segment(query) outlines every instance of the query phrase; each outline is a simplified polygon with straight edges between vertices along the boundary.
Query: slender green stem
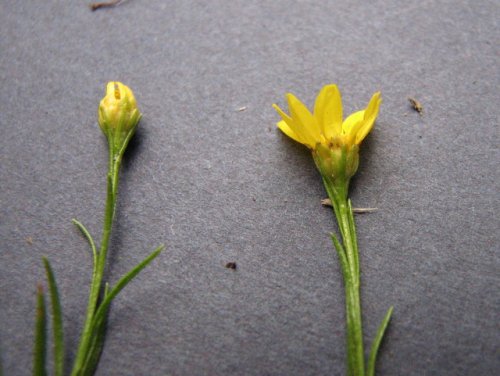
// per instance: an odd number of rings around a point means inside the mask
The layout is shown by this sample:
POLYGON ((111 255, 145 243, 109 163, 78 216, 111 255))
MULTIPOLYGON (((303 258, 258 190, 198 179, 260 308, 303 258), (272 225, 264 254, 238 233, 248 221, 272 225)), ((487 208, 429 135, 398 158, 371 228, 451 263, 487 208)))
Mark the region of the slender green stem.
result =
POLYGON ((345 201, 340 204, 339 212, 340 216, 339 226, 342 230, 343 240, 350 266, 351 277, 345 281, 347 329, 349 334, 347 344, 348 342, 349 375, 360 376, 364 375, 364 355, 362 329, 362 323, 360 297, 360 286, 359 257, 355 239, 356 235, 351 228, 349 210, 345 201))
POLYGON ((324 180, 325 187, 332 202, 335 214, 343 241, 342 246, 332 234, 332 239, 340 260, 344 280, 346 301, 347 350, 348 368, 348 376, 374 376, 377 353, 392 313, 392 306, 389 310, 381 323, 373 343, 366 370, 365 368, 360 293, 360 278, 359 255, 354 218, 351 202, 347 197, 347 184, 343 186, 335 186, 326 180, 324 180))
POLYGON ((72 376, 80 375, 80 371, 85 361, 93 334, 93 321, 94 315, 97 309, 100 293, 102 289, 102 281, 105 269, 111 231, 115 212, 119 173, 122 156, 122 153, 115 153, 114 149, 110 144, 109 161, 109 168, 107 176, 107 193, 102 237, 101 244, 96 263, 91 284, 85 322, 72 372, 72 376))
MULTIPOLYGON (((334 210, 343 242, 343 249, 345 253, 345 261, 341 260, 345 287, 346 307, 347 352, 348 375, 353 376, 364 376, 365 372, 361 309, 360 296, 360 280, 359 259, 356 235, 351 205, 347 198, 348 184, 335 186, 324 180, 325 186, 333 205, 334 210)), ((335 244, 338 253, 340 247, 335 244)))
POLYGON ((364 375, 364 356, 362 330, 361 312, 359 286, 349 280, 345 280, 346 308, 346 316, 348 337, 347 339, 348 361, 348 374, 354 376, 360 376, 364 375))

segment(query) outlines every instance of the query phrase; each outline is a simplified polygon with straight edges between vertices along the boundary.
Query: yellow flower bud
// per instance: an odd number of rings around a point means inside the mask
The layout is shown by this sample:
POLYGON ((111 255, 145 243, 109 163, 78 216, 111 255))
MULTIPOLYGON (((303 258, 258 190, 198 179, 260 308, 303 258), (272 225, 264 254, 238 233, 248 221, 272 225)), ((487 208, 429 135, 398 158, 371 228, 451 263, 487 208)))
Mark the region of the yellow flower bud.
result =
POLYGON ((108 82, 105 96, 100 103, 98 113, 98 121, 101 128, 104 133, 108 138, 109 142, 115 147, 120 148, 125 140, 129 139, 133 133, 141 117, 141 113, 138 109, 134 95, 131 89, 125 85, 119 82, 108 82))

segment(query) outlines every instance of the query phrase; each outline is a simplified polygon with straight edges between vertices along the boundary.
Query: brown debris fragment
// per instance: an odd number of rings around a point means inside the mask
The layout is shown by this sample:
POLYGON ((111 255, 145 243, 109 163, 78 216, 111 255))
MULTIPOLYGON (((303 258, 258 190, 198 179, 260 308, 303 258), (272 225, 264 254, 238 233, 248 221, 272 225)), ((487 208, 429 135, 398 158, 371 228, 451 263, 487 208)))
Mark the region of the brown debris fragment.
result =
POLYGON ((357 214, 361 214, 374 212, 378 210, 378 208, 353 208, 353 213, 357 214))
POLYGON ((423 113, 423 107, 419 101, 414 98, 410 97, 408 97, 408 101, 409 101, 413 109, 419 113, 421 116, 423 113))
POLYGON ((230 262, 226 263, 225 267, 229 269, 235 270, 237 269, 237 265, 236 262, 230 262))
POLYGON ((102 2, 98 2, 90 4, 90 8, 93 12, 94 11, 101 8, 109 7, 113 7, 120 4, 123 0, 112 0, 114 1, 102 2))
MULTIPOLYGON (((374 212, 378 210, 378 208, 353 208, 353 213, 357 214, 361 214, 374 212)), ((321 204, 324 206, 332 207, 333 206, 330 199, 328 198, 321 200, 321 204)))
POLYGON ((328 198, 324 199, 323 200, 322 198, 321 203, 323 206, 327 206, 332 207, 332 203, 330 199, 328 198))

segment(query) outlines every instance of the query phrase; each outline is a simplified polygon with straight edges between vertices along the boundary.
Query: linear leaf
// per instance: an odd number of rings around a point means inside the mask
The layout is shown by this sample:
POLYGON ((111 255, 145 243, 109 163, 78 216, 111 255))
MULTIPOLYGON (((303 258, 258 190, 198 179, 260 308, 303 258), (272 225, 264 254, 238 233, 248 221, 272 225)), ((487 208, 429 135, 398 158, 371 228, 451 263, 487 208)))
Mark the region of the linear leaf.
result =
POLYGON ((361 275, 360 274, 359 257, 358 243, 357 245, 356 227, 353 212, 351 200, 349 198, 347 201, 348 207, 347 207, 349 223, 349 226, 352 237, 352 241, 354 248, 355 261, 356 263, 355 267, 357 276, 361 275))
POLYGON ((341 265, 341 269, 344 277, 344 282, 347 282, 347 278, 349 278, 349 267, 348 260, 346 256, 345 251, 343 247, 340 243, 335 235, 336 234, 330 233, 331 238, 335 249, 336 249, 339 260, 341 265))
POLYGON ((387 312, 379 327, 376 335, 373 341, 370 353, 368 365, 367 370, 367 376, 375 376, 375 365, 378 352, 381 343, 388 325, 393 311, 392 305, 387 312))
POLYGON ((94 273, 95 273, 97 258, 97 252, 95 244, 93 239, 89 232, 83 224, 79 221, 75 219, 72 219, 72 223, 77 226, 84 236, 85 236, 91 247, 93 256, 94 273))
POLYGON ((160 246, 140 263, 131 270, 120 279, 116 285, 112 288, 104 299, 99 306, 98 310, 95 314, 93 321, 93 325, 99 325, 100 321, 107 315, 107 312, 112 301, 127 284, 142 270, 152 261, 160 254, 163 249, 163 245, 160 246))
POLYGON ((37 298, 36 317, 35 330, 34 353, 33 372, 33 376, 47 376, 46 367, 46 309, 44 296, 43 289, 41 285, 39 285, 37 291, 37 298))
POLYGON ((58 289, 52 268, 47 258, 43 257, 43 261, 45 268, 50 292, 52 311, 52 320, 54 343, 54 376, 63 376, 64 370, 64 340, 62 318, 62 311, 59 296, 58 289))
POLYGON ((104 318, 95 324, 94 332, 89 346, 88 352, 84 361, 81 371, 81 375, 93 375, 98 365, 104 344, 105 338, 107 319, 109 309, 104 318))

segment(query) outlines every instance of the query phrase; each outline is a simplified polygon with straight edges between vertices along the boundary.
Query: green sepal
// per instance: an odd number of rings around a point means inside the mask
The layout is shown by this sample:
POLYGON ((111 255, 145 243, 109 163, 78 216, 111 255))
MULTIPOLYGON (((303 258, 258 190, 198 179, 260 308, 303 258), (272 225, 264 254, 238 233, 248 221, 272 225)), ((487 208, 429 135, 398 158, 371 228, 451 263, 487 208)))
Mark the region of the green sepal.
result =
POLYGON ((115 155, 123 156, 128 145, 131 139, 134 135, 139 121, 142 116, 139 112, 138 118, 134 119, 135 124, 127 133, 125 137, 121 141, 121 143, 114 145, 113 146, 113 150, 115 155))

